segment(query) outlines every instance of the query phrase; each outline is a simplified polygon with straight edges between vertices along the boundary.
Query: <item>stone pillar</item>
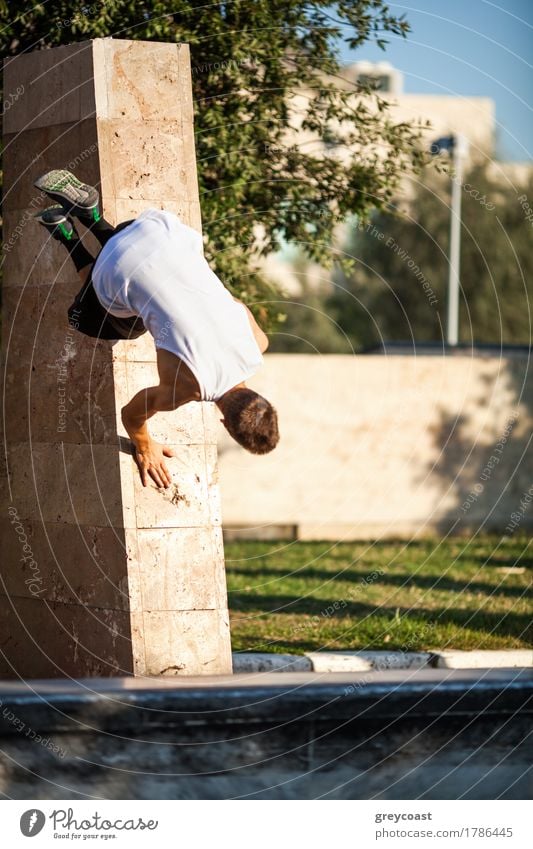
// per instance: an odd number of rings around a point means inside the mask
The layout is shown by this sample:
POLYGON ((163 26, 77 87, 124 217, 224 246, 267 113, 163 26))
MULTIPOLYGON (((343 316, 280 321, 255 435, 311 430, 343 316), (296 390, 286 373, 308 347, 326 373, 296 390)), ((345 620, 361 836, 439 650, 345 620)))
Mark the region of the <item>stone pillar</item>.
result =
MULTIPOLYGON (((120 417, 120 409, 138 389, 157 383, 154 342, 148 334, 132 342, 100 342, 69 329, 66 311, 81 283, 65 250, 31 216, 50 201, 31 185, 35 177, 55 167, 69 168, 82 180, 100 187, 105 218, 115 223, 134 217, 147 207, 171 209, 199 231, 201 226, 194 143, 190 63, 188 45, 105 39, 25 54, 4 63, 4 99, 11 103, 4 114, 3 417, 3 467, 2 550, 0 614, 0 676, 9 677, 168 675, 232 672, 217 471, 216 438, 217 411, 214 404, 191 403, 175 412, 158 415, 149 422, 153 437, 175 448, 176 457, 167 460, 174 480, 170 489, 143 488, 120 417)), ((91 235, 87 246, 97 247, 91 235)))

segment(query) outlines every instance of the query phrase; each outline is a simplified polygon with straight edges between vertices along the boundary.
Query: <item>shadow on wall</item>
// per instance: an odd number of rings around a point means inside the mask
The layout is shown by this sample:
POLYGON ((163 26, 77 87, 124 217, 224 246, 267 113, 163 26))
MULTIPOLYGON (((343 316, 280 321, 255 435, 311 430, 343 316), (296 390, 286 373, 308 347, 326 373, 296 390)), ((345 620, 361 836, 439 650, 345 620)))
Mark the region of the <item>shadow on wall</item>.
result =
POLYGON ((473 390, 478 396, 469 400, 466 413, 460 411, 455 417, 443 409, 440 422, 434 431, 434 442, 438 460, 425 471, 442 478, 454 500, 452 533, 494 531, 507 535, 533 528, 533 464, 531 452, 533 433, 533 381, 529 357, 512 358, 499 359, 499 368, 494 375, 494 358, 486 359, 490 369, 480 376, 473 390))

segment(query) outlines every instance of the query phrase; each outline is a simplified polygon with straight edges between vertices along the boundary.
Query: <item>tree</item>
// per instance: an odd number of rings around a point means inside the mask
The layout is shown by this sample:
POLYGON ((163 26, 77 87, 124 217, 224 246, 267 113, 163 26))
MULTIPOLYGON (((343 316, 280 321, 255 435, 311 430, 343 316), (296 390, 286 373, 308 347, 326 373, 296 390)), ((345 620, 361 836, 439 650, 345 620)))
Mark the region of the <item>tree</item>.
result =
POLYGON ((404 18, 391 15, 383 0, 341 0, 333 5, 327 0, 235 0, 221 3, 127 0, 81 3, 66 0, 35 3, 0 0, 0 49, 4 57, 104 35, 122 38, 189 42, 191 50, 197 153, 203 219, 209 239, 205 254, 235 294, 254 304, 257 318, 274 317, 278 308, 268 302, 277 295, 260 276, 258 258, 278 248, 281 239, 306 243, 308 256, 327 265, 330 255, 328 247, 335 224, 354 211, 364 217, 372 207, 382 208, 391 198, 401 176, 422 160, 415 128, 391 120, 387 103, 370 86, 338 87, 341 44, 356 48, 373 38, 384 48, 386 33, 405 35, 409 28, 404 18), (339 142, 353 153, 347 163, 334 155, 315 154, 286 140, 291 120, 290 100, 294 92, 311 92, 301 126, 335 149, 339 142))
POLYGON ((329 288, 329 274, 324 273, 325 280, 320 285, 312 278, 310 263, 303 250, 300 248, 295 250, 291 265, 292 273, 299 283, 300 290, 297 296, 285 296, 280 305, 285 320, 271 336, 269 350, 274 353, 344 353, 349 354, 354 352, 349 340, 328 313, 326 307, 326 298, 329 288))
MULTIPOLYGON (((440 342, 445 335, 450 211, 450 177, 430 171, 417 186, 405 209, 378 212, 369 223, 352 226, 345 250, 356 259, 355 270, 347 275, 338 269, 334 277, 336 287, 324 306, 347 334, 356 348, 378 345, 381 339, 392 341, 407 340, 440 342)), ((460 340, 467 343, 531 344, 530 300, 533 294, 533 260, 531 252, 531 222, 519 198, 533 196, 533 181, 518 190, 502 176, 496 178, 484 165, 476 165, 462 182, 462 208, 460 340)))

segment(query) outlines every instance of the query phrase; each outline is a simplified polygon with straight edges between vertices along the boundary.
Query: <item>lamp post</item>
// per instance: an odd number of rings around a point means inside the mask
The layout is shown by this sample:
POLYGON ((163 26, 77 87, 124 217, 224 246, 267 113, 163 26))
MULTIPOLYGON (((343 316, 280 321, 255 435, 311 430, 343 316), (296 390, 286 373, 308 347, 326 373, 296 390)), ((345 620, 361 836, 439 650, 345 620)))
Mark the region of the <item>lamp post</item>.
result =
POLYGON ((461 228, 461 195, 464 160, 468 152, 468 140, 461 133, 437 139, 431 146, 431 153, 436 155, 444 151, 449 151, 453 167, 451 192, 448 291, 446 340, 449 346, 457 346, 459 339, 459 305, 460 283, 460 250, 461 228))

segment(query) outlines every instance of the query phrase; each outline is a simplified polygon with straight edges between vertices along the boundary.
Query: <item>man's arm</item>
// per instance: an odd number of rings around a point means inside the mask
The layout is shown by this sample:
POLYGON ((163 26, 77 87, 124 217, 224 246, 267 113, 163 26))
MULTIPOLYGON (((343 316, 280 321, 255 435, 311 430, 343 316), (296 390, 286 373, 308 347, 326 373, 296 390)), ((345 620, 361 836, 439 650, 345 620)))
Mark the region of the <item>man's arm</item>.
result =
POLYGON ((135 456, 139 469, 143 486, 147 486, 150 476, 158 487, 169 487, 172 481, 163 457, 175 456, 173 450, 156 442, 150 436, 147 426, 147 420, 157 412, 174 410, 196 397, 190 377, 182 362, 170 352, 158 348, 157 353, 157 361, 160 384, 139 391, 121 411, 122 422, 135 448, 135 456))
POLYGON ((245 303, 233 296, 233 299, 244 306, 247 312, 251 327, 260 350, 262 354, 267 350, 269 343, 268 337, 267 336, 257 323, 252 313, 245 303))
POLYGON ((171 483, 171 477, 163 458, 173 456, 173 450, 152 440, 146 424, 148 418, 165 408, 164 399, 161 386, 153 386, 138 392, 121 411, 122 422, 135 447, 135 456, 139 469, 143 486, 147 486, 149 475, 159 487, 168 487, 171 483))

